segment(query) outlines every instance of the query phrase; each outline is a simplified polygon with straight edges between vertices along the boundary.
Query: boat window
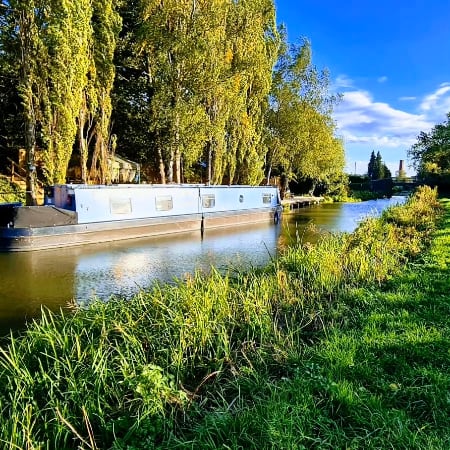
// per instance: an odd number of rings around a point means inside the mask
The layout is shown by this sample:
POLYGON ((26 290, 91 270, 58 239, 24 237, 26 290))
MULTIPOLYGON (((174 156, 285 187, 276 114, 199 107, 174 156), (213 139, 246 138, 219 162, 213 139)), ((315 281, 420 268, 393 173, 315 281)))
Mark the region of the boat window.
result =
POLYGON ((173 209, 173 201, 172 196, 168 195, 163 195, 165 196, 158 196, 155 198, 155 202, 156 210, 159 211, 167 211, 173 209))
POLYGON ((215 205, 215 195, 213 194, 202 195, 202 204, 203 208, 213 208, 215 205))
POLYGON ((271 204, 271 198, 272 198, 271 194, 263 194, 262 196, 263 204, 271 204))
POLYGON ((239 202, 242 203, 244 202, 244 197, 245 196, 241 195, 239 197, 239 202))
POLYGON ((128 214, 132 212, 131 198, 116 198, 114 199, 110 199, 110 210, 112 214, 128 214))
POLYGON ((73 210, 75 210, 75 198, 73 194, 69 194, 67 197, 66 202, 64 206, 64 209, 73 210))

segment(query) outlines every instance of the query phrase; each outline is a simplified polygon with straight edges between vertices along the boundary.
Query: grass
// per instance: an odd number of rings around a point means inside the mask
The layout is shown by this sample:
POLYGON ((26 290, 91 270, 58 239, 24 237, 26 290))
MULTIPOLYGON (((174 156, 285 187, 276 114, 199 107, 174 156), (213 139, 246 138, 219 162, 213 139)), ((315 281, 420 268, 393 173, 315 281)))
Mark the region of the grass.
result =
POLYGON ((19 337, 10 337, 0 349, 0 438, 4 448, 50 449, 71 448, 138 449, 161 448, 322 448, 421 448, 450 448, 450 433, 447 424, 450 417, 449 292, 450 203, 444 203, 446 214, 443 220, 434 190, 422 189, 405 205, 393 207, 377 219, 368 220, 352 234, 329 235, 313 246, 299 244, 263 270, 223 275, 214 271, 207 278, 198 274, 175 286, 159 285, 132 298, 95 303, 63 317, 48 312, 19 337))

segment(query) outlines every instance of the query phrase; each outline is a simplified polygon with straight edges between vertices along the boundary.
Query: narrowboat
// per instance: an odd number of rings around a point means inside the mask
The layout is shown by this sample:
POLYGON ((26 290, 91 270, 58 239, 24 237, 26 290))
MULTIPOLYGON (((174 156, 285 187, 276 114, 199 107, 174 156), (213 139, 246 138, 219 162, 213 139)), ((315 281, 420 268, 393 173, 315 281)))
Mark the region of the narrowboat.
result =
POLYGON ((265 221, 277 224, 281 217, 282 208, 278 189, 273 186, 247 186, 171 185, 129 184, 105 185, 59 184, 47 189, 43 206, 25 206, 15 203, 0 204, 0 251, 32 251, 162 235, 172 233, 197 231, 202 234, 205 229, 255 223, 265 221))

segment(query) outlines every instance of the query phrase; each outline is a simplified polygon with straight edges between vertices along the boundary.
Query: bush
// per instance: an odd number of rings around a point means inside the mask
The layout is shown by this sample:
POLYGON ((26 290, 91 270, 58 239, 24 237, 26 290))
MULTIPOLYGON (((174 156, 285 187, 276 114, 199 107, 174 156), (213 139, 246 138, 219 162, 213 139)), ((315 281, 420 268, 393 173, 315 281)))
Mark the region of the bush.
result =
POLYGON ((25 193, 18 186, 13 183, 10 183, 8 179, 0 177, 0 203, 18 202, 25 203, 25 193))

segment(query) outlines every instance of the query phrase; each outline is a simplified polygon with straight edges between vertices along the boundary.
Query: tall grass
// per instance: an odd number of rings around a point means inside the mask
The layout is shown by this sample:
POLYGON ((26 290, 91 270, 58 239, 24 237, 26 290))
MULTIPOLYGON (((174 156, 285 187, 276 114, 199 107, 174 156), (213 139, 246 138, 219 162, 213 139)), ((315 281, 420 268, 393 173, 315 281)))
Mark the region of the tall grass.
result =
MULTIPOLYGON (((399 272, 403 264, 417 256, 428 243, 440 213, 435 191, 422 187, 402 207, 393 207, 378 219, 368 219, 352 234, 328 235, 313 246, 300 244, 290 249, 266 268, 237 274, 221 274, 214 270, 207 276, 197 274, 174 285, 158 284, 130 299, 115 298, 107 302, 97 301, 70 314, 56 315, 47 311, 19 337, 9 337, 0 349, 0 441, 4 448, 51 449, 56 448, 145 448, 189 445, 181 438, 195 421, 197 433, 202 435, 201 422, 206 428, 204 446, 218 445, 217 437, 208 436, 212 425, 218 434, 227 432, 228 412, 247 409, 243 399, 260 387, 262 395, 277 396, 266 383, 267 378, 297 380, 291 389, 302 389, 301 375, 306 372, 319 377, 317 383, 326 383, 311 367, 305 371, 296 368, 310 346, 329 331, 329 325, 336 320, 340 297, 356 287, 378 285, 386 282, 399 272), (219 411, 227 411, 222 424, 219 411)), ((315 406, 308 389, 293 403, 300 421, 301 412, 315 406)), ((258 429, 250 409, 240 426, 258 429)), ((256 448, 249 429, 243 444, 256 448)), ((344 398, 347 386, 335 387, 337 396, 344 398)), ((284 416, 283 406, 271 413, 284 416)), ((282 430, 272 429, 274 436, 283 434, 282 430)), ((308 427, 306 423, 302 433, 308 433, 308 427)))

